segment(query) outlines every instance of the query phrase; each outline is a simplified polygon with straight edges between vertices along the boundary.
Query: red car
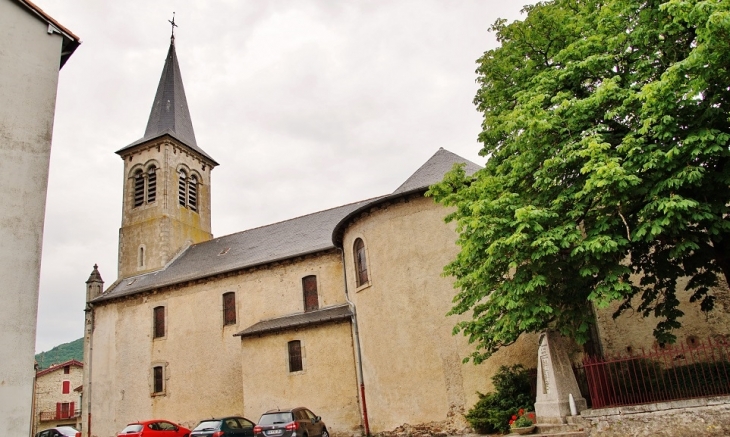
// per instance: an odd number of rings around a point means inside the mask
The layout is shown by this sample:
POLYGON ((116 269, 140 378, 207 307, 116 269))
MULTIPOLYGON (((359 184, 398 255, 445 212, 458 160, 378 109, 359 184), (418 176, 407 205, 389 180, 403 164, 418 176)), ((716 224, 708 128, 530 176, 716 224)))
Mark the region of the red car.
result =
POLYGON ((172 422, 165 420, 150 420, 148 421, 135 422, 127 425, 118 435, 118 437, 189 437, 190 430, 172 422))

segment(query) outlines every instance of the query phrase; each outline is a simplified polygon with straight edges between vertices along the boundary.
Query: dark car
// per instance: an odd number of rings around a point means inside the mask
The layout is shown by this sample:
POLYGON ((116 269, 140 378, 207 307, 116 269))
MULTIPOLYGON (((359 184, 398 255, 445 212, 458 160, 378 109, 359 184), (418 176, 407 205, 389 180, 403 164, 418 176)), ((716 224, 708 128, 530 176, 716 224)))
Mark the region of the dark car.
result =
POLYGON ((299 407, 297 408, 282 410, 270 410, 263 414, 254 429, 255 437, 330 437, 325 424, 320 417, 316 415, 306 408, 299 407))
POLYGON ((58 427, 52 428, 45 430, 39 432, 35 434, 35 437, 79 437, 81 433, 74 428, 69 426, 60 426, 58 427))
POLYGON ((202 420, 190 433, 190 437, 253 437, 253 433, 254 423, 246 418, 235 416, 213 419, 202 420))

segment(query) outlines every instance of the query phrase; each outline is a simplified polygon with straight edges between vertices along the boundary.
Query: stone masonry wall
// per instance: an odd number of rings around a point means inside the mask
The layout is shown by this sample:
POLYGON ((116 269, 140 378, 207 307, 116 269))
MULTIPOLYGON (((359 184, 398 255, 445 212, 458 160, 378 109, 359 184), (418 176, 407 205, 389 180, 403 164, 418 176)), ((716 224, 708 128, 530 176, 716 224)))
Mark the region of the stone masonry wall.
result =
POLYGON ((673 437, 726 436, 730 435, 730 396, 715 397, 614 408, 610 408, 584 411, 580 416, 571 421, 577 424, 581 425, 590 437, 617 437, 636 436, 673 437))

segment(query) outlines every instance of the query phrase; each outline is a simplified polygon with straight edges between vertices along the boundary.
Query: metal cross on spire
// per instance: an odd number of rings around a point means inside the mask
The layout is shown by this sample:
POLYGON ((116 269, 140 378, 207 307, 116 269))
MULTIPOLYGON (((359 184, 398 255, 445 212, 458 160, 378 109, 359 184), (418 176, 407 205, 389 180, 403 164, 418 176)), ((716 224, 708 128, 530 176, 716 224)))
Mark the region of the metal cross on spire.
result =
POLYGON ((174 28, 179 26, 176 24, 175 23, 175 12, 173 12, 173 16, 172 20, 168 20, 172 27, 171 32, 171 44, 174 44, 174 37, 175 39, 174 32, 174 28))

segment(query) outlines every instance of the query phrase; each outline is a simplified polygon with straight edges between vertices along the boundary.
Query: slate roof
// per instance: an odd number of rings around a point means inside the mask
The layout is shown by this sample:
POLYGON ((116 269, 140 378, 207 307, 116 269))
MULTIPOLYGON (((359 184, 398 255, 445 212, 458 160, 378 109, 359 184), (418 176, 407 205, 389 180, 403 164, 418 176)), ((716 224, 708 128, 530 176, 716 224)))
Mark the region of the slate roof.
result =
POLYGON ((331 239, 331 231, 338 222, 351 211, 376 199, 369 199, 358 202, 249 230, 224 236, 190 246, 161 270, 119 280, 92 302, 98 302, 187 281, 264 264, 334 248, 331 239))
POLYGON ((453 168, 454 164, 459 163, 465 164, 464 169, 467 175, 471 175, 483 167, 440 147, 437 152, 390 195, 383 196, 351 212, 346 216, 333 228, 332 235, 333 244, 337 247, 341 247, 342 238, 344 231, 350 220, 358 215, 363 211, 368 209, 380 203, 383 203, 402 196, 421 191, 425 192, 429 186, 441 181, 446 173, 453 168))
POLYGON ((197 145, 183 84, 173 38, 171 42, 151 110, 144 136, 140 139, 115 152, 119 154, 139 144, 164 136, 169 135, 211 161, 215 165, 219 164, 197 145))
POLYGON ((344 320, 350 319, 353 315, 348 304, 325 308, 314 311, 299 313, 262 321, 255 324, 234 335, 239 336, 243 338, 257 336, 306 327, 344 320))
POLYGON ((342 233, 350 219, 372 206, 385 201, 425 189, 443 178, 444 173, 451 169, 454 163, 466 163, 466 170, 469 175, 481 167, 441 147, 435 154, 399 187, 392 194, 349 204, 280 222, 224 236, 188 247, 162 269, 144 274, 118 280, 91 302, 99 302, 188 281, 310 254, 338 247, 342 233))
POLYGON ((482 167, 445 149, 439 147, 439 150, 398 188, 392 194, 399 194, 424 189, 442 180, 445 174, 450 171, 455 163, 462 163, 466 164, 464 168, 467 175, 471 175, 482 167))

